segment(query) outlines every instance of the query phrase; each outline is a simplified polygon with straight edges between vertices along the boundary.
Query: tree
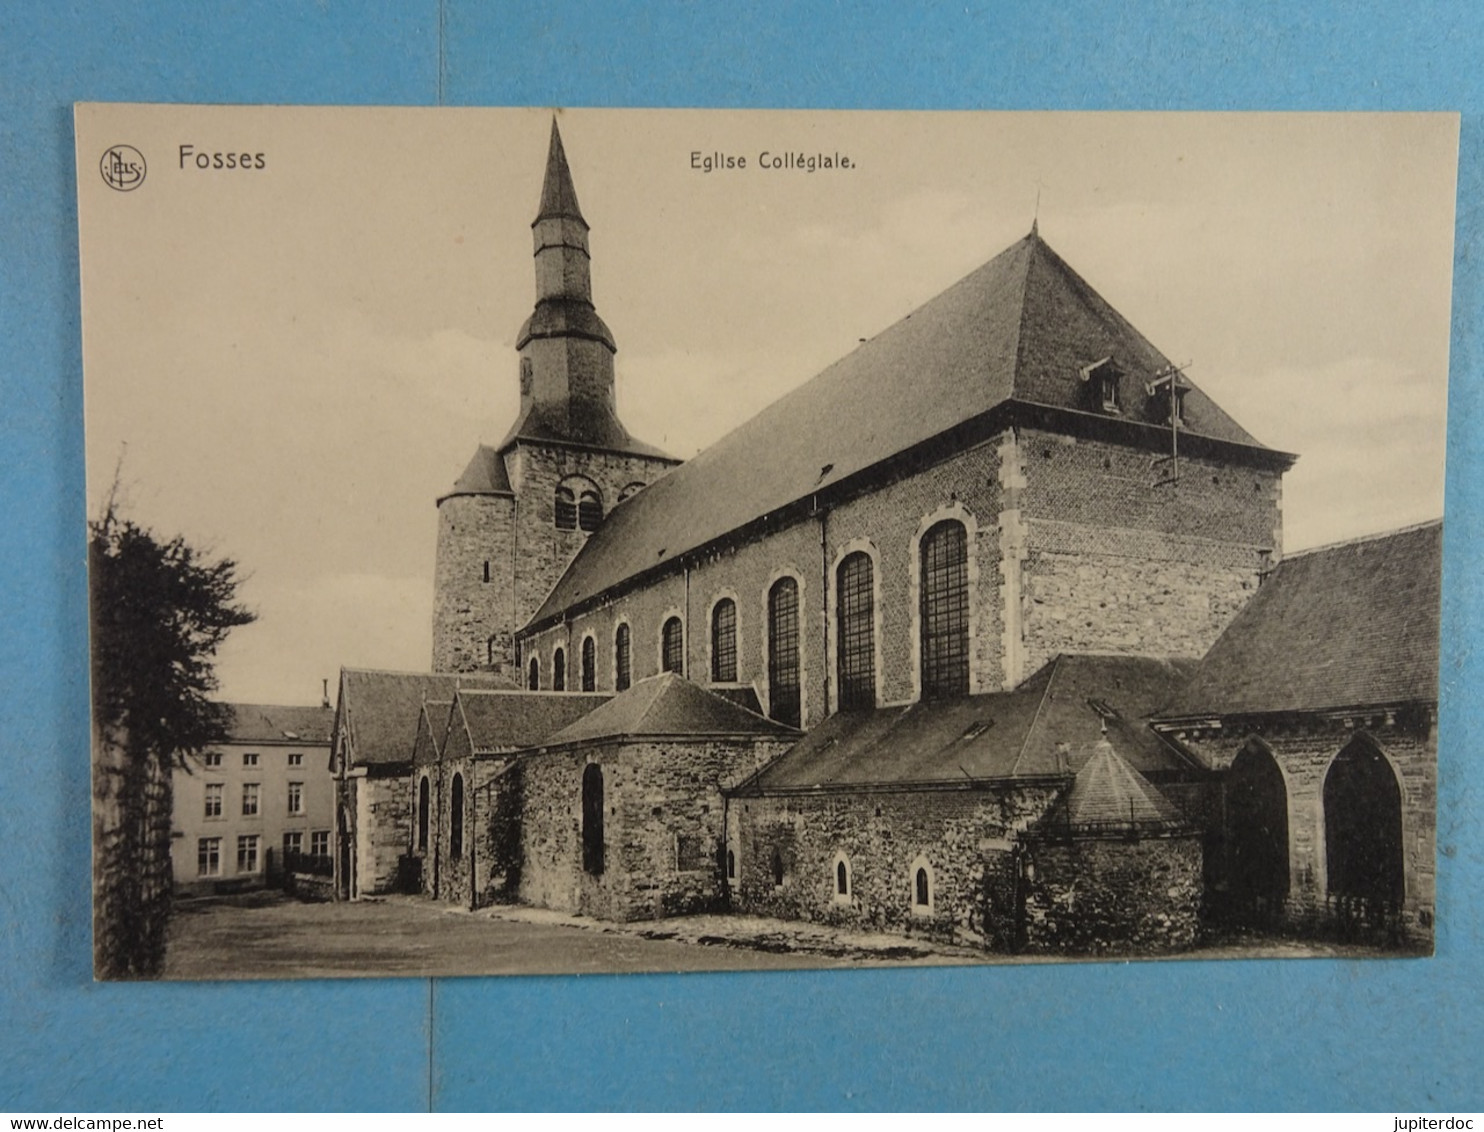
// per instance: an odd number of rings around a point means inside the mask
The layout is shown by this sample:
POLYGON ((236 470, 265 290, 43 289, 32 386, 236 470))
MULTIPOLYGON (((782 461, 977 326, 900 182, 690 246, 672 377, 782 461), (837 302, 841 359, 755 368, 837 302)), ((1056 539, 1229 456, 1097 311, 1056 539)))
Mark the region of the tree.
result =
POLYGON ((118 514, 112 497, 100 518, 89 523, 94 774, 94 973, 101 978, 158 977, 163 964, 172 882, 170 861, 171 771, 188 757, 225 738, 229 710, 208 697, 218 688, 213 658, 232 628, 252 622, 256 615, 234 601, 239 581, 234 561, 205 559, 180 536, 166 541, 118 514))

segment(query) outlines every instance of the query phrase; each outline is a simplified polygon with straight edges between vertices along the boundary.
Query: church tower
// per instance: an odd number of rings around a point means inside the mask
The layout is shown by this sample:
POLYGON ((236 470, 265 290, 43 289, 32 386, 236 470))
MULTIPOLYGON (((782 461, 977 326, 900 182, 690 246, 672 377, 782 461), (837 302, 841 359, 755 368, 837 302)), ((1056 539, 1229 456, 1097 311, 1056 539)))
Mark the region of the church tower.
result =
MULTIPOLYGON (((436 672, 484 671, 507 676, 513 686, 530 682, 516 667, 514 634, 537 610, 586 539, 615 505, 638 491, 678 462, 629 435, 617 416, 615 392, 615 339, 593 305, 588 225, 581 211, 559 129, 553 118, 543 184, 533 230, 536 307, 518 334, 520 408, 517 420, 499 446, 480 446, 451 491, 438 500, 439 528, 436 565, 432 665, 436 672)), ((541 688, 552 687, 550 673, 537 673, 541 688)))

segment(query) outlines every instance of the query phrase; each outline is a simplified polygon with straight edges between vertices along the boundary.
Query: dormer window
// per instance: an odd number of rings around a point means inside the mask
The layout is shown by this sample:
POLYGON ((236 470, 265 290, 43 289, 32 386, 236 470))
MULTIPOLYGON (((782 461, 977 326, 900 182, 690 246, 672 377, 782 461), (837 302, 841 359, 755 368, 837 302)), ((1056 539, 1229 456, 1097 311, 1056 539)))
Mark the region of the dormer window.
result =
POLYGON ((1122 371, 1111 357, 1106 357, 1080 369, 1081 380, 1088 386, 1088 397, 1094 407, 1107 414, 1120 414, 1122 410, 1120 383, 1122 371))
POLYGON ((1145 387, 1148 397, 1149 420, 1177 428, 1185 426, 1184 400, 1191 387, 1177 369, 1171 366, 1159 372, 1145 387))

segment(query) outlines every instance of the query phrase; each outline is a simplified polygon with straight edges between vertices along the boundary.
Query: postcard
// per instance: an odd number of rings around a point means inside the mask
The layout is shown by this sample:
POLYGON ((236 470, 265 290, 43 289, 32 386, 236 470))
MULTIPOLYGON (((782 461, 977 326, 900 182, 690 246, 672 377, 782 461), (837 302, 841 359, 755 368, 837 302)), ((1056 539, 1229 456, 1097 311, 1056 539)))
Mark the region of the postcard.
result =
POLYGON ((1452 114, 970 113, 341 108, 79 104, 76 127, 92 611, 95 972, 99 978, 181 979, 662 971, 1186 957, 1425 956, 1433 951, 1442 490, 1458 126, 1452 114))

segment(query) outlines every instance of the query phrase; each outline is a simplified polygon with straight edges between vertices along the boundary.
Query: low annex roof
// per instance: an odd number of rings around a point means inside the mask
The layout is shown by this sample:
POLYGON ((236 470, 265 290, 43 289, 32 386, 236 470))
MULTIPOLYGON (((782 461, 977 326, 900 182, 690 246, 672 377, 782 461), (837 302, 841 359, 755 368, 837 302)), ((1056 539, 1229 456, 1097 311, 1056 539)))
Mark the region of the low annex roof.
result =
MULTIPOLYGON (((771 513, 828 489, 855 474, 1009 404, 1083 413, 1090 422, 1083 368, 1109 358, 1124 375, 1130 393, 1170 363, 1034 232, 751 419, 611 512, 583 547, 531 622, 538 625, 579 603, 771 513)), ((1275 458, 1291 459, 1266 449, 1184 377, 1184 434, 1257 449, 1275 458)), ((1121 427, 1155 429, 1130 413, 1121 427)))
POLYGON ((1435 702, 1438 695, 1442 539, 1442 520, 1411 528, 1293 554, 1281 562, 1210 650, 1190 684, 1159 715, 1170 718, 1309 711, 1414 702, 1435 702))
POLYGON ((630 688, 548 738, 545 745, 556 746, 589 741, 635 737, 689 737, 750 735, 787 737, 798 733, 793 729, 743 708, 727 698, 695 684, 674 673, 667 672, 635 682, 630 688))
POLYGON ((332 734, 334 712, 331 708, 256 704, 229 703, 230 717, 227 742, 236 743, 259 743, 328 745, 332 734))
POLYGON ((513 496, 513 489, 509 479, 504 459, 497 449, 486 445, 481 445, 450 491, 437 501, 460 495, 490 495, 513 496))
POLYGON ((349 766, 362 766, 410 763, 424 701, 451 701, 457 689, 498 686, 496 677, 477 674, 430 674, 344 668, 341 672, 338 723, 345 730, 349 766))
POLYGON ((465 727, 473 752, 478 753, 513 751, 540 745, 565 728, 600 708, 613 698, 609 694, 460 689, 455 702, 456 715, 451 725, 465 727))
POLYGON ((1180 773, 1192 768, 1145 726, 1144 717, 1188 679, 1195 663, 1149 657, 1061 654, 1012 691, 835 714, 808 733, 802 741, 745 785, 744 792, 790 792, 815 789, 960 784, 967 782, 1067 776, 1077 773, 1091 756, 1108 724, 1108 739, 1129 764, 1142 773, 1180 773))
POLYGON ((1062 803, 1049 817, 1051 822, 1071 832, 1126 828, 1174 827, 1186 824, 1176 807, 1152 784, 1119 755, 1110 742, 1102 741, 1076 776, 1072 786, 1062 803))

